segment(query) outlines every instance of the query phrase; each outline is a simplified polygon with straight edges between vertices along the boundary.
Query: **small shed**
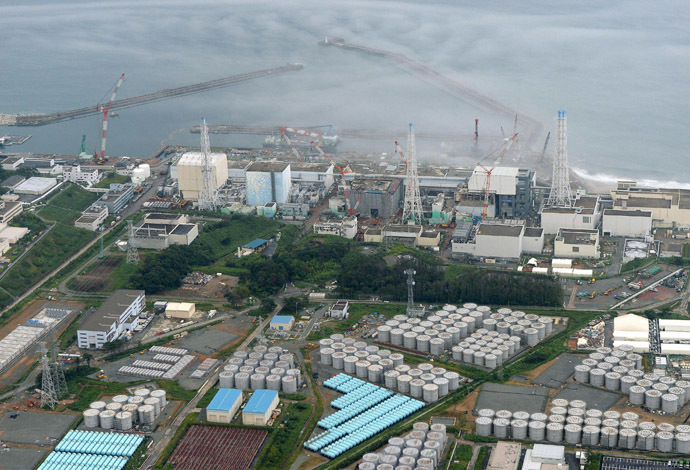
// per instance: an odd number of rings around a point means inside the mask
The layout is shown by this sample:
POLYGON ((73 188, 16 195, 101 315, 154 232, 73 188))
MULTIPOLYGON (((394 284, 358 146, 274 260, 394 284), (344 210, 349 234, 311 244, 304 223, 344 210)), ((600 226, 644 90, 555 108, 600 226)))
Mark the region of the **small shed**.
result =
POLYGON ((196 311, 195 304, 193 303, 187 303, 183 302, 179 303, 175 302, 169 302, 165 308, 165 314, 171 318, 188 319, 192 318, 192 317, 196 311))
POLYGON ((270 328, 274 330, 283 331, 287 331, 291 330, 294 325, 295 320, 293 316, 281 315, 277 315, 273 317, 270 323, 270 328))

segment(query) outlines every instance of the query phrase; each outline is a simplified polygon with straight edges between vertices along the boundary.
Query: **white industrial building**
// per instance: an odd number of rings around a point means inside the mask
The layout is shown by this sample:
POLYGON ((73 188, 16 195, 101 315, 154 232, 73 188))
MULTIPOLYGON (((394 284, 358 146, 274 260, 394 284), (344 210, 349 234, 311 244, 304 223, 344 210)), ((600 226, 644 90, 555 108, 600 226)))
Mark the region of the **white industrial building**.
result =
MULTIPOLYGON (((492 204, 490 217, 521 218, 527 217, 532 205, 532 189, 536 182, 536 174, 528 169, 513 167, 496 167, 491 170, 489 190, 491 197, 492 204)), ((470 207, 468 212, 478 215, 481 215, 475 211, 482 208, 484 195, 486 189, 487 171, 478 165, 474 170, 467 184, 467 194, 470 207)), ((461 195, 460 200, 461 211, 466 211, 462 202, 463 198, 461 195)))
POLYGON ((291 176, 293 185, 310 184, 319 184, 324 186, 327 190, 331 188, 334 182, 334 165, 331 163, 291 163, 291 176))
POLYGON ((613 208, 627 210, 636 209, 653 212, 653 226, 666 228, 675 227, 690 227, 690 190, 675 188, 662 188, 638 187, 635 181, 618 181, 616 189, 610 192, 613 199, 613 208))
MULTIPOLYGON (((635 352, 650 352, 649 319, 633 314, 628 314, 614 318, 614 347, 626 344, 633 346, 635 352)), ((661 344, 661 353, 675 355, 690 355, 690 320, 659 319, 659 340, 661 344)))
POLYGON ((172 318, 179 319, 191 319, 196 311, 195 304, 186 302, 168 302, 165 309, 165 315, 172 318))
POLYGON ((138 248, 162 250, 172 245, 189 245, 199 236, 198 225, 191 223, 187 223, 187 216, 178 214, 149 213, 141 224, 134 228, 134 234, 129 239, 129 243, 138 248))
POLYGON ((493 258, 516 259, 520 258, 523 253, 541 253, 543 249, 544 235, 541 230, 526 229, 523 223, 498 223, 486 222, 479 225, 475 233, 466 239, 452 239, 452 254, 457 255, 467 255, 475 257, 493 258), (525 232, 529 230, 529 236, 525 239, 525 232))
POLYGON ((279 400, 278 391, 274 390, 259 389, 254 392, 244 408, 242 414, 242 420, 244 425, 266 426, 273 412, 279 404, 279 400))
POLYGON ((595 229, 580 229, 560 228, 554 240, 554 255, 558 257, 597 259, 600 257, 599 244, 599 231, 595 229))
POLYGON ((99 226, 103 223, 108 216, 108 210, 107 206, 95 204, 83 211, 81 216, 74 222, 74 226, 78 228, 82 228, 93 231, 98 230, 99 226))
POLYGON ((275 202, 279 204, 290 202, 291 182, 291 168, 289 163, 275 162, 253 162, 246 170, 246 201, 247 205, 258 206, 263 206, 270 202, 275 202))
POLYGON ((45 194, 57 185, 57 179, 53 178, 35 177, 31 177, 16 187, 14 191, 16 194, 39 195, 45 194))
POLYGON ((603 211, 602 230, 604 236, 636 238, 643 238, 651 234, 653 219, 653 215, 651 211, 635 210, 607 209, 603 211))
POLYGON ((64 180, 76 183, 84 183, 88 185, 92 185, 98 182, 100 175, 98 169, 82 169, 81 165, 66 166, 63 167, 63 176, 64 180))
POLYGON ((358 228, 357 217, 345 217, 340 221, 316 222, 313 226, 313 231, 315 234, 339 236, 350 239, 354 239, 357 233, 357 226, 358 228))
POLYGON ((340 320, 349 318, 349 302, 345 300, 337 300, 329 309, 329 317, 340 320))
POLYGON ((546 234, 556 234, 562 228, 589 229, 594 229, 597 227, 601 217, 601 202, 599 196, 580 196, 575 202, 573 208, 543 208, 541 214, 541 227, 544 228, 546 234))
POLYGON ((539 444, 534 444, 533 448, 526 451, 522 466, 522 470, 567 470, 569 467, 565 459, 564 447, 562 446, 539 444))
POLYGON ((117 290, 96 310, 85 318, 77 331, 78 347, 86 349, 91 348, 102 348, 105 343, 114 341, 127 331, 133 331, 138 324, 139 316, 145 306, 145 292, 141 290, 117 290))
POLYGON ((23 212, 23 206, 21 202, 0 201, 0 223, 8 224, 13 218, 23 212))
MULTIPOLYGON (((183 198, 192 201, 198 201, 200 191, 203 185, 203 178, 204 156, 201 152, 187 152, 178 160, 175 166, 176 170, 170 173, 176 175, 178 182, 179 188, 183 198)), ((212 170, 214 186, 214 190, 220 189, 226 182, 228 178, 228 169, 227 158, 224 153, 211 153, 209 157, 212 170)))
POLYGON ((234 416, 241 405, 243 400, 243 395, 241 390, 224 388, 220 388, 206 409, 206 419, 210 422, 228 424, 232 422, 234 416))

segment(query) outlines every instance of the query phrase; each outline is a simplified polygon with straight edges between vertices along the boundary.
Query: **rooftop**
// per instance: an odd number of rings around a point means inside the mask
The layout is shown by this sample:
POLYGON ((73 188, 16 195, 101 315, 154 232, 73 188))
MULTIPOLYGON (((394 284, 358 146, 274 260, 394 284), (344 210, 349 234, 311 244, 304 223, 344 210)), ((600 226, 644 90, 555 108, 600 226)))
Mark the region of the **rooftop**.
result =
POLYGON ((121 315, 132 303, 137 297, 145 294, 144 290, 126 290, 122 289, 116 291, 101 304, 101 306, 83 321, 79 329, 83 330, 98 331, 102 331, 109 328, 114 322, 118 321, 121 315))
POLYGON ((271 323, 282 324, 288 324, 295 319, 294 318, 293 316, 285 315, 275 315, 271 321, 271 323))
POLYGON ((632 210, 604 209, 604 215, 616 216, 639 217, 652 217, 652 211, 632 210))
POLYGON ((0 216, 10 213, 16 210, 17 206, 22 206, 22 202, 11 202, 7 201, 3 203, 5 204, 0 204, 0 216))
POLYGON ((514 225, 496 224, 492 224, 482 223, 479 227, 477 231, 477 235, 493 236, 514 237, 519 237, 524 229, 524 225, 514 225))
POLYGON ((529 237, 540 237, 543 233, 543 228, 539 227, 526 227, 525 229, 524 236, 529 237))
POLYGON ((268 243, 268 240, 259 238, 258 238, 254 240, 244 245, 243 244, 243 248, 254 249, 256 249, 268 243))
MULTIPOLYGON (((200 152, 188 152, 183 154, 177 162, 177 166, 203 166, 204 162, 204 155, 200 152)), ((228 159, 224 153, 212 153, 209 155, 212 162, 212 166, 216 164, 219 159, 225 161, 228 159)))
POLYGON ((220 388, 208 406, 206 410, 219 411, 228 411, 231 409, 238 399, 241 399, 242 391, 236 389, 220 388))
POLYGON ((351 181, 351 185, 350 192, 357 191, 389 192, 391 193, 397 190, 398 186, 402 183, 402 180, 398 178, 357 178, 351 181))
POLYGON ((53 178, 31 177, 16 187, 15 191, 46 191, 51 188, 57 185, 57 179, 53 178))
POLYGON ((564 447, 555 445, 534 444, 532 451, 532 459, 540 459, 563 460, 564 458, 564 447))
POLYGON ((195 224, 179 224, 170 232, 171 234, 180 235, 184 235, 190 232, 195 228, 195 224))
POLYGON ((291 171, 296 172, 325 172, 334 166, 332 163, 290 163, 291 171))
POLYGON ((560 228, 557 238, 562 239, 563 243, 573 245, 595 245, 598 238, 598 230, 594 229, 578 229, 560 228))
POLYGON ((521 455, 521 444, 511 442, 499 441, 492 451, 488 466, 486 468, 489 470, 513 470, 520 459, 521 455))
POLYGON ((414 233, 414 234, 422 232, 422 226, 418 225, 413 225, 393 224, 389 224, 385 226, 385 232, 395 232, 414 233))
POLYGON ((622 207, 623 201, 626 201, 626 206, 629 207, 656 208, 670 208, 672 204, 672 199, 658 198, 630 197, 626 199, 616 199, 614 205, 616 207, 622 207))
POLYGON ((278 396, 278 392, 274 390, 269 390, 261 389, 255 391, 245 406, 243 413, 255 413, 264 414, 269 408, 274 399, 278 396))
POLYGON ((282 172, 291 165, 290 163, 280 162, 252 162, 250 166, 245 170, 248 172, 282 172))
POLYGON ((159 219, 167 220, 174 219, 178 219, 184 217, 182 214, 168 213, 160 213, 152 212, 147 214, 146 213, 145 218, 150 220, 159 219))
POLYGON ((0 183, 0 186, 12 188, 25 180, 26 179, 22 176, 18 175, 13 175, 8 178, 0 183))

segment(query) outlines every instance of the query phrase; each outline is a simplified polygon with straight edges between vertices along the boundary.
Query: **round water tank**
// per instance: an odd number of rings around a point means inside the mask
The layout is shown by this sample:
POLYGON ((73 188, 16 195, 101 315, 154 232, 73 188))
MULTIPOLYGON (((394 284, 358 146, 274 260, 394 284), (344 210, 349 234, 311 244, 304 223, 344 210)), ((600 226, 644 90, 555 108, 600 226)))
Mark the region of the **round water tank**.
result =
MULTIPOLYGON (((485 355, 484 362, 484 366, 490 369, 493 369, 497 367, 497 360, 496 355, 490 353, 485 355)), ((475 356, 475 360, 477 356, 477 354, 476 353, 475 356)))
MULTIPOLYGON (((429 341, 430 354, 435 355, 440 355, 443 353, 445 345, 444 340, 440 338, 434 338, 429 341)), ((418 345, 420 340, 418 336, 418 345)))
POLYGON ((671 393, 667 393, 662 395, 661 400, 661 406, 662 410, 666 413, 676 413, 679 408, 679 400, 677 395, 671 393))
POLYGON ((290 375, 286 375, 281 378, 281 387, 284 393, 296 393, 297 389, 297 380, 295 376, 290 375))
POLYGON ((662 394, 660 391, 652 389, 645 392, 645 407, 652 409, 659 409, 661 406, 661 398, 662 394))
POLYGON ((577 424, 568 424, 564 427, 565 435, 565 440, 568 444, 575 445, 580 443, 582 436, 582 427, 577 424))
POLYGON ((436 378, 434 374, 428 373, 423 373, 419 378, 427 383, 430 383, 436 378))
POLYGON ((411 376, 404 374, 406 375, 402 375, 398 376, 397 381, 397 388, 399 392, 404 393, 410 393, 410 384, 412 380, 413 380, 411 376))
POLYGON ((628 428, 620 429, 619 435, 618 446, 625 449, 634 449, 636 445, 637 432, 633 429, 628 428))
POLYGON ((582 429, 582 444, 586 446, 595 446, 599 444, 599 440, 600 428, 597 426, 584 426, 582 429))
POLYGON ((681 425, 683 424, 676 426, 675 431, 678 435, 678 433, 686 434, 690 434, 690 425, 681 425))
POLYGON ((453 346, 451 350, 453 360, 458 361, 462 361, 463 359, 463 347, 459 346, 453 346))
POLYGON ((348 346, 340 350, 344 353, 348 355, 355 355, 353 354, 359 350, 353 346, 348 346))
POLYGON ((161 389, 158 389, 151 392, 150 396, 154 398, 158 398, 159 399, 161 408, 165 407, 167 403, 167 400, 166 391, 161 389))
POLYGON ((600 445, 604 447, 616 447, 618 442, 618 431, 616 428, 608 427, 603 427, 600 432, 600 445))
POLYGON ((595 418, 599 418, 601 419, 603 415, 603 413, 601 410, 595 409, 587 409, 586 412, 586 416, 588 417, 595 418))
POLYGON ((602 420, 598 418, 585 418, 583 424, 586 426, 592 426, 601 427, 602 424, 602 420))
POLYGON ((132 422, 135 423, 138 421, 138 408, 139 406, 135 404, 127 403, 129 404, 123 405, 122 411, 126 411, 130 413, 131 415, 132 422))
POLYGON ((90 408, 93 409, 100 411, 102 411, 106 409, 106 403, 103 401, 95 401, 90 404, 90 408))
POLYGON ((657 390, 663 393, 666 393, 669 389, 670 388, 669 385, 662 383, 658 382, 660 383, 657 383, 653 384, 652 389, 657 390))
POLYGON ((524 420, 520 419, 515 419, 511 421, 511 432, 512 438, 517 439, 523 440, 527 438, 528 434, 528 422, 524 420))
POLYGON ((106 410, 111 410, 117 412, 119 412, 121 409, 123 405, 122 403, 118 402, 112 402, 107 405, 106 406, 106 410))
POLYGON ((632 420, 624 420, 620 422, 620 428, 623 429, 625 428, 630 429, 637 429, 638 425, 636 421, 632 420))
POLYGON ((145 397, 139 396, 134 396, 129 398, 128 403, 132 404, 141 405, 145 399, 145 397))
POLYGON ((114 418, 116 414, 116 411, 106 409, 106 410, 99 412, 99 423, 101 428, 106 429, 112 429, 114 426, 114 418))
POLYGON ((485 359, 486 353, 485 353, 481 351, 476 351, 474 354, 474 364, 482 366, 484 365, 484 361, 485 359))
POLYGON ((549 415, 548 420, 548 422, 563 424, 565 423, 566 417, 563 415, 549 415))
POLYGON ((563 436, 564 426, 559 423, 554 423, 552 422, 546 425, 546 439, 550 442, 554 443, 558 443, 563 440, 563 436))
POLYGON ((507 420, 511 420, 513 417, 512 412, 511 412, 507 410, 498 410, 495 415, 498 418, 502 418, 507 420))
POLYGON ((371 363, 369 364, 377 364, 380 362, 381 358, 378 354, 372 354, 374 355, 369 355, 364 359, 371 363))
POLYGON ((553 408, 552 406, 550 413, 553 415, 561 415, 566 416, 567 414, 567 409, 563 407, 558 406, 554 406, 553 408))
POLYGON ((587 366, 591 369, 596 367, 598 363, 599 362, 590 358, 587 358, 582 361, 582 365, 586 365, 587 366))
POLYGON ((504 439, 508 437, 508 434, 510 423, 509 419, 499 418, 495 418, 493 422, 494 435, 500 439, 504 439))
POLYGON ((545 434, 546 424, 541 421, 530 421, 528 426, 529 430, 529 439, 537 441, 541 441, 545 440, 545 434))
POLYGON ((614 419, 604 419, 602 422, 602 427, 608 427, 612 428, 617 429, 620 427, 620 423, 618 420, 614 419))
POLYGON ((620 419, 628 421, 633 421, 637 422, 639 420, 639 416, 637 413, 631 412, 623 412, 620 419))
POLYGON ((416 349, 421 352, 429 352, 430 344, 431 337, 427 335, 419 335, 416 339, 416 349))
POLYGON ((591 369, 589 373, 589 379, 590 383, 594 386, 600 387, 604 386, 605 376, 606 372, 601 369, 597 368, 595 369, 591 369))
POLYGON ((535 412, 537 413, 532 413, 530 416, 529 421, 537 421, 546 422, 548 418, 546 414, 539 412, 535 412))
POLYGON ((605 374, 605 385, 608 390, 615 391, 620 389, 620 384, 621 374, 614 372, 609 372, 605 374))
POLYGON ((405 348, 410 349, 416 349, 417 347, 417 333, 409 331, 403 334, 403 344, 405 348))
POLYGON ((620 382, 620 390, 625 394, 629 394, 630 390, 631 387, 635 385, 636 381, 636 378, 628 375, 626 376, 621 377, 620 382))
POLYGON ((142 388, 135 390, 134 395, 136 396, 140 396, 145 398, 149 396, 151 391, 149 389, 145 388, 142 388))
POLYGON ((608 410, 603 413, 603 417, 606 419, 611 419, 620 420, 621 416, 622 415, 618 412, 614 410, 608 410))
POLYGON ((422 394, 424 385, 426 385, 426 384, 423 380, 419 379, 414 379, 410 381, 410 395, 414 398, 422 398, 422 394))
POLYGON ((566 424, 576 424, 582 426, 584 423, 584 418, 581 416, 567 416, 566 419, 566 424))
POLYGON ((657 423, 657 428, 659 432, 668 432, 673 433, 675 430, 675 426, 669 423, 657 423))
POLYGON ((235 388, 242 390, 250 390, 250 377, 248 373, 242 372, 238 372, 235 376, 234 381, 235 379, 235 388))
POLYGON ((630 403, 636 405, 642 405, 645 400, 645 394, 646 390, 643 386, 635 385, 630 387, 629 391, 630 403))
POLYGON ((438 377, 433 380, 433 384, 437 386, 438 388, 438 393, 439 397, 443 397, 449 394, 449 382, 446 378, 442 377, 438 377))
POLYGON ((389 342, 394 345, 401 346, 403 343, 403 338, 404 330, 403 330, 399 328, 395 328, 390 331, 390 333, 389 342))
POLYGON ((575 373, 574 377, 575 381, 582 383, 587 383, 589 380, 589 373, 590 369, 588 366, 584 365, 579 365, 575 366, 575 373))
POLYGON ((425 384, 423 387, 423 397, 424 401, 428 403, 432 403, 439 400, 439 389, 437 385, 433 384, 425 384))
POLYGON ((280 391, 281 387, 281 376, 277 375, 269 375, 267 376, 266 377, 266 387, 269 391, 270 390, 280 391))
POLYGON ((355 374, 356 372, 356 363, 358 362, 358 358, 355 356, 348 356, 343 359, 343 369, 345 373, 350 374, 355 374))
POLYGON ((83 419, 85 427, 90 428, 94 428, 99 426, 99 415, 101 412, 100 410, 91 408, 84 411, 83 414, 83 419))
POLYGON ((389 355, 388 359, 392 361, 393 363, 393 367, 397 367, 403 364, 403 362, 404 358, 402 354, 397 353, 393 353, 389 355))
POLYGON ((655 432, 648 430, 640 430, 637 434, 637 448, 643 450, 648 451, 652 451, 655 445, 655 432))
POLYGON ((368 369, 371 364, 370 362, 365 360, 361 360, 361 361, 356 362, 355 366, 356 368, 356 373, 357 377, 362 378, 367 378, 368 376, 368 369))
POLYGON ((132 429, 132 416, 130 412, 126 411, 123 411, 116 414, 114 418, 114 427, 119 430, 124 431, 132 429))
POLYGON ((656 446, 659 451, 664 452, 672 452, 673 448, 673 433, 669 432, 662 431, 662 432, 657 433, 656 446))
POLYGON ((668 393, 671 393, 677 396, 679 401, 679 406, 681 406, 682 407, 685 402, 685 391, 683 388, 674 386, 674 387, 669 388, 668 393))
POLYGON ((690 434, 684 433, 679 433, 675 435, 675 445, 677 453, 686 454, 690 453, 690 434))
POLYGON ((632 369, 634 370, 629 370, 628 375, 635 377, 639 380, 644 376, 644 371, 636 369, 632 369))
POLYGON ((495 415, 495 411, 491 409, 481 409, 477 411, 477 416, 482 417, 486 417, 493 418, 495 415))
POLYGON ((150 397, 151 398, 147 398, 144 402, 145 405, 149 405, 153 407, 154 409, 154 414, 156 417, 160 414, 161 408, 161 404, 159 399, 158 398, 150 397))
POLYGON ((383 367, 377 364, 373 364, 368 367, 368 371, 367 375, 369 381, 376 384, 382 382, 383 371, 383 367))
POLYGON ((656 432, 657 427, 655 423, 647 421, 643 421, 638 423, 638 429, 641 430, 650 430, 656 432))

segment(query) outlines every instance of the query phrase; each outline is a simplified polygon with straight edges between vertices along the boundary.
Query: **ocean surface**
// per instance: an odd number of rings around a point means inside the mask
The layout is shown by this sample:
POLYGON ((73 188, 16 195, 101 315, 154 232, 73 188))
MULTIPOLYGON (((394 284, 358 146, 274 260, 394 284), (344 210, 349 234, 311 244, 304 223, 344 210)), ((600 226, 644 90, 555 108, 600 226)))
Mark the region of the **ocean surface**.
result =
MULTIPOLYGON (((127 75, 118 97, 122 98, 300 61, 305 65, 301 71, 124 110, 109 122, 108 154, 147 157, 166 144, 197 144, 199 135, 174 131, 196 125, 204 115, 210 124, 279 125, 306 126, 332 124, 337 128, 403 129, 413 121, 417 130, 472 133, 475 118, 480 118, 480 133, 499 134, 501 126, 509 133, 511 120, 451 95, 383 59, 316 45, 325 36, 343 37, 345 41, 403 53, 492 98, 541 122, 545 130, 534 149, 520 148, 524 158, 539 156, 547 130, 554 130, 556 110, 568 110, 568 146, 571 165, 580 174, 606 183, 620 177, 643 179, 649 184, 690 185, 690 29, 690 10, 686 2, 610 1, 550 2, 498 0, 494 2, 300 1, 76 0, 37 0, 0 2, 1 49, 0 112, 48 112, 78 108, 104 100, 122 71, 127 75)), ((97 116, 37 128, 0 127, 0 134, 33 134, 31 141, 8 150, 66 154, 77 153, 84 133, 89 149, 99 146, 100 124, 97 116)), ((391 153, 394 142, 344 141, 343 149, 391 153)), ((212 145, 260 145, 262 137, 211 135, 212 145)), ((437 159, 449 149, 444 144, 419 142, 419 157, 437 159)), ((449 151, 448 164, 471 163, 457 158, 449 151)))

